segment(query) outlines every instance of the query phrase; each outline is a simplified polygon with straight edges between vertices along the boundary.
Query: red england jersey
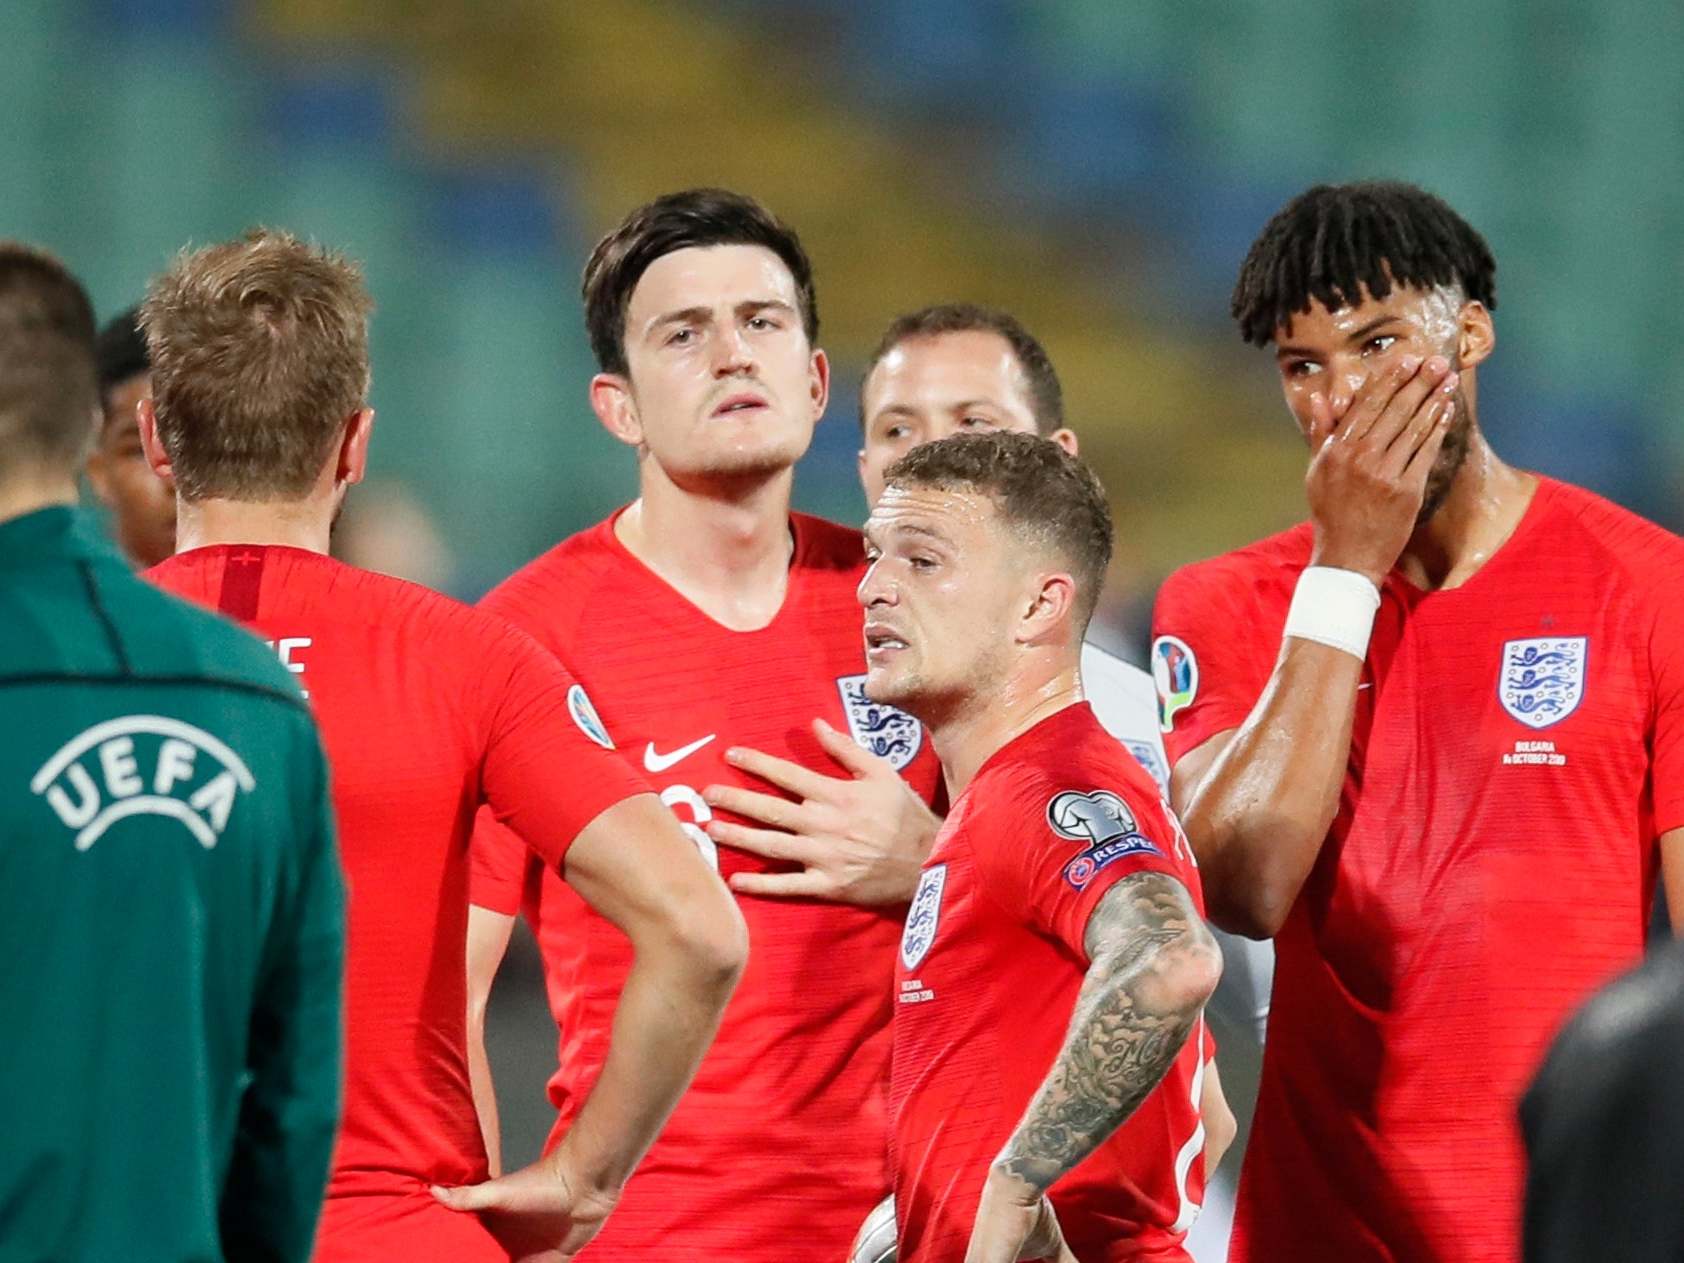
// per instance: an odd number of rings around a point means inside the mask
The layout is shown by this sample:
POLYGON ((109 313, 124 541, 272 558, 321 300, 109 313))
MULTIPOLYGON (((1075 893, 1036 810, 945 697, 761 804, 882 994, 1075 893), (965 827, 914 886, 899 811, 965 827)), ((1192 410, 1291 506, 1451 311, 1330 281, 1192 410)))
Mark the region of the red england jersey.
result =
POLYGON ((217 546, 182 553, 147 572, 158 585, 244 622, 269 639, 307 691, 331 766, 340 851, 347 878, 346 1077, 342 1123, 314 1257, 321 1263, 361 1260, 508 1260, 476 1217, 443 1208, 429 1193, 428 1184, 460 1185, 485 1179, 488 1170, 467 1071, 465 950, 470 838, 482 802, 521 831, 553 872, 576 834, 606 807, 650 788, 622 760, 587 740, 569 712, 589 711, 582 692, 554 658, 499 620, 411 583, 352 568, 325 556, 291 547, 217 546))
MULTIPOLYGON (((1573 1007, 1640 957, 1657 874, 1657 835, 1684 823, 1684 541, 1585 491, 1544 478, 1515 533, 1463 586, 1425 593, 1395 572, 1387 576, 1358 694, 1348 767, 1334 824, 1280 935, 1260 1095, 1239 1189, 1234 1260, 1511 1260, 1517 1257, 1522 1165, 1514 1109, 1552 1034, 1573 1007)), ((1313 545, 1307 524, 1176 574, 1163 587, 1155 614, 1154 658, 1171 761, 1247 718, 1275 665, 1292 591, 1313 545)))
MULTIPOLYGON (((1099 723, 1086 702, 1059 710, 989 757, 951 811, 933 847, 905 924, 897 968, 892 1094, 892 1148, 901 1263, 959 1263, 964 1257, 988 1170, 1046 1077, 1064 1041, 1089 962, 1083 943, 1088 918, 1106 891, 1120 879, 1145 871, 1165 872, 1185 885, 1202 913, 1199 881, 1190 850, 1151 776, 1099 723)), ((1082 1263, 1187 1259, 1181 1244, 1203 1195, 1203 1129, 1198 1109, 1204 1064, 1201 1021, 1163 1080, 1117 1131, 1049 1190, 1065 1235, 1082 1263)))
MULTIPOLYGON (((748 966, 695 1080, 587 1255, 598 1260, 704 1259, 837 1262, 862 1221, 888 1189, 885 1111, 893 962, 903 908, 865 909, 813 901, 738 896, 751 938, 748 966)), ((811 517, 791 515, 795 544, 784 605, 765 629, 738 633, 716 623, 637 560, 614 536, 612 519, 565 541, 503 583, 484 602, 578 668, 600 715, 603 737, 641 766, 699 847, 726 874, 783 867, 713 843, 699 826, 712 815, 700 792, 712 782, 776 792, 733 768, 723 757, 732 746, 753 747, 834 776, 843 774, 812 737, 810 722, 820 716, 899 767, 926 801, 934 798, 940 770, 916 721, 864 698, 863 618, 855 593, 864 570, 861 534, 811 517)), ((475 839, 474 903, 512 915, 525 903, 544 959, 550 1002, 561 1032, 560 1064, 549 1091, 560 1113, 555 1137, 568 1127, 605 1057, 612 1014, 631 957, 624 937, 551 876, 535 874, 504 831, 482 829, 475 839)))

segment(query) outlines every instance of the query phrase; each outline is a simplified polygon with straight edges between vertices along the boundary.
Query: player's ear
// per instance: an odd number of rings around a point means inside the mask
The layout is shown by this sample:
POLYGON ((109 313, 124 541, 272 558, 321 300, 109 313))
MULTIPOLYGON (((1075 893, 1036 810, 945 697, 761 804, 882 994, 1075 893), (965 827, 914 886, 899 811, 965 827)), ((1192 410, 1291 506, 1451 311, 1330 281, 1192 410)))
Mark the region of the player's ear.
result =
POLYGON ((1062 427, 1046 437, 1072 457, 1079 455, 1079 444, 1075 432, 1067 427, 1062 427))
POLYGON ((641 447, 644 441, 644 434, 627 378, 617 374, 599 373, 592 378, 589 391, 590 404, 599 421, 612 436, 632 447, 641 447))
POLYGON ((352 414, 348 420, 340 443, 336 473, 336 482, 349 486, 362 482, 366 474, 368 452, 375 416, 374 409, 364 407, 352 414))
POLYGON ((141 400, 137 408, 137 420, 143 452, 149 466, 160 478, 173 478, 171 463, 158 435, 156 417, 152 399, 147 397, 141 400))
POLYGON ((1458 315, 1457 346, 1458 366, 1463 369, 1474 367, 1487 358, 1495 348, 1495 329, 1490 313, 1483 303, 1471 301, 1463 305, 1458 315))
POLYGON ((1076 588, 1073 576, 1064 570, 1038 573, 1020 621, 1019 641, 1027 644, 1048 642, 1060 638, 1074 615, 1076 588))
POLYGON ((811 353, 809 369, 810 393, 814 408, 815 419, 822 418, 828 403, 830 384, 830 368, 827 355, 822 349, 815 348, 811 353))

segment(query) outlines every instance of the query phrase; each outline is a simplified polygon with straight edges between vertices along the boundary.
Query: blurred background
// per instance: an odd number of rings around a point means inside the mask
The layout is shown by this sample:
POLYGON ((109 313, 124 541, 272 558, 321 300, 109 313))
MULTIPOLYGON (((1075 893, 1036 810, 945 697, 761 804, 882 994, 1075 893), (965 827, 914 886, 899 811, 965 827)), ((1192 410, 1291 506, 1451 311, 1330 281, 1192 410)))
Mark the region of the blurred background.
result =
MULTIPOLYGON (((544 547, 604 516, 633 493, 632 455, 602 433, 584 402, 592 366, 580 318, 577 275, 592 241, 633 205, 676 187, 717 183, 757 194, 799 230, 816 264, 825 344, 838 368, 835 399, 796 481, 799 506, 851 522, 865 514, 854 471, 858 368, 893 314, 931 302, 964 298, 1009 308, 1044 340, 1064 379, 1070 419, 1111 492, 1120 534, 1103 635, 1139 662, 1152 592, 1168 570, 1288 525, 1300 516, 1303 455, 1265 354, 1241 346, 1227 315, 1228 290, 1248 243, 1277 206, 1310 182, 1381 176, 1408 178, 1441 193, 1489 238, 1499 263, 1498 354, 1480 373, 1482 423, 1509 460, 1589 486, 1676 529, 1684 524, 1684 87, 1684 6, 1673 0, 1399 0, 1205 0, 44 0, 0 0, 0 232, 51 247, 88 281, 103 319, 130 304, 175 250, 267 223, 318 239, 361 260, 378 305, 373 330, 376 477, 346 515, 356 558, 473 598, 544 547)), ((517 956, 493 1016, 511 1158, 534 1152, 548 1122, 531 1107, 555 1048, 530 956, 517 956)))

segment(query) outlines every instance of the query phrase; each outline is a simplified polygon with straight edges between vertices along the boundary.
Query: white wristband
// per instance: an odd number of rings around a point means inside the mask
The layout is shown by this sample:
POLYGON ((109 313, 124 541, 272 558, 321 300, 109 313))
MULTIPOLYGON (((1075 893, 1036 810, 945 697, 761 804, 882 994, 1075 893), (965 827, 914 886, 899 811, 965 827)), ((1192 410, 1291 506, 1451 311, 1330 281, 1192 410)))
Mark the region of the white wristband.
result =
POLYGON ((1284 635, 1311 640, 1346 652, 1361 660, 1365 658, 1375 616, 1381 601, 1379 590, 1366 576, 1350 570, 1312 565, 1304 570, 1296 586, 1285 625, 1284 635))

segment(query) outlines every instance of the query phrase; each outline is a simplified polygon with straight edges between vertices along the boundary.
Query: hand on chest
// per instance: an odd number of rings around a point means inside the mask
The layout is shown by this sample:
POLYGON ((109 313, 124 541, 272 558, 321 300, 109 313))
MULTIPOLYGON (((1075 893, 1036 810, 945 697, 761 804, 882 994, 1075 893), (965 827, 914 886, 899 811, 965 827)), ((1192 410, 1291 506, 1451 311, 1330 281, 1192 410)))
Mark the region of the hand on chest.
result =
MULTIPOLYGON (((843 676, 773 691, 719 691, 707 697, 621 707, 607 722, 616 745, 648 777, 698 848, 722 873, 780 871, 790 867, 719 843, 715 821, 761 830, 800 830, 809 813, 784 815, 784 807, 812 794, 828 800, 830 787, 850 782, 860 769, 847 766, 814 735, 814 720, 823 720, 833 730, 826 739, 868 751, 897 771, 905 770, 924 746, 922 730, 907 715, 864 699, 861 676, 843 676), (745 752, 741 763, 730 756, 733 749, 745 752), (734 792, 710 794, 710 786, 734 792)), ((927 802, 933 789, 933 761, 914 782, 927 802)))

